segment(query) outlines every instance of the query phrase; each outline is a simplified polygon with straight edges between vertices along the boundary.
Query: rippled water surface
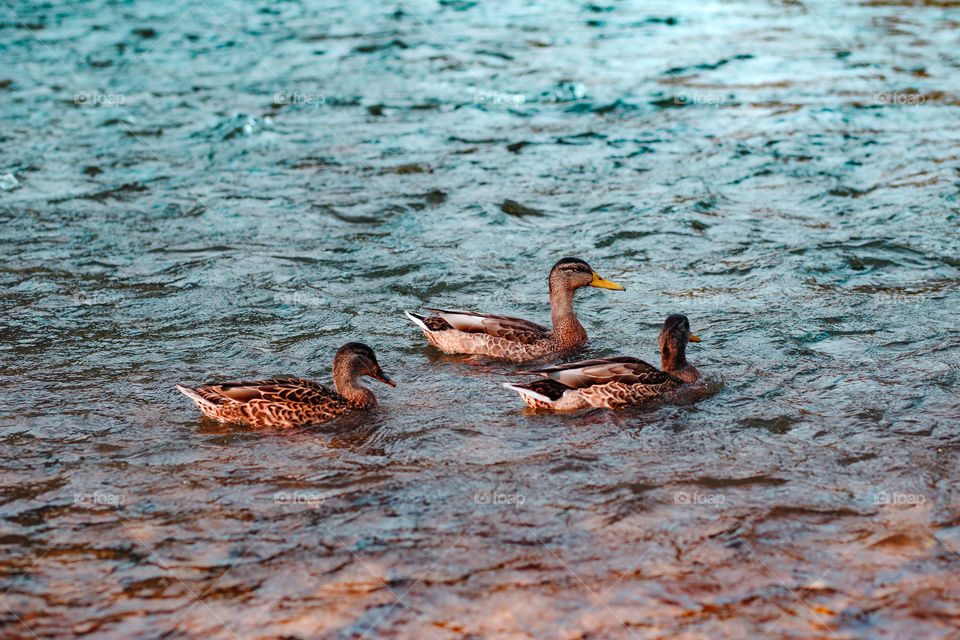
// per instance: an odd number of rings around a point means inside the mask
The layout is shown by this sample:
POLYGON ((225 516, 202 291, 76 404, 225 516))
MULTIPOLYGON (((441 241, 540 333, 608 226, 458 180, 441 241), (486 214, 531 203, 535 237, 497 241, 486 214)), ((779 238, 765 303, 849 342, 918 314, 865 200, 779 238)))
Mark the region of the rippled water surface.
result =
POLYGON ((6 638, 522 638, 949 638, 960 633, 960 378, 958 186, 960 179, 960 7, 945 1, 779 2, 352 2, 72 1, 7 3, 1 7, 0 262, 2 357, 0 427, 0 635, 6 638), (656 333, 667 313, 684 312, 702 341, 687 352, 711 383, 707 395, 616 413, 604 410, 558 415, 530 412, 500 383, 522 379, 515 365, 439 353, 400 312, 433 304, 548 320, 545 279, 550 264, 566 254, 581 257, 627 292, 580 291, 576 308, 592 339, 576 356, 630 354, 657 361, 656 333), (172 384, 293 374, 327 380, 334 350, 349 339, 369 343, 398 387, 373 384, 381 406, 368 414, 293 432, 254 431, 204 420, 172 384))

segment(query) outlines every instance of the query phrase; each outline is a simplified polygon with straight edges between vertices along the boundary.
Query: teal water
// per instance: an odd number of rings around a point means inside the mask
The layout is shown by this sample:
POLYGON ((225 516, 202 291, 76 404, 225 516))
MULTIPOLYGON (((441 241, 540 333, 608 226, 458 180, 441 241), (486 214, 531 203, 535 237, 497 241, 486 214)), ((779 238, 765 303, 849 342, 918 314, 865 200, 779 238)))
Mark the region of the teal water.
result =
POLYGON ((0 5, 2 148, 0 167, 0 337, 0 632, 8 638, 376 638, 954 637, 960 628, 960 489, 955 479, 960 447, 960 365, 958 220, 960 14, 952 2, 483 3, 127 2, 73 1, 0 5), (578 356, 635 355, 656 362, 656 333, 668 313, 684 312, 702 341, 687 352, 711 383, 706 397, 623 412, 531 413, 500 383, 522 379, 514 365, 440 354, 400 312, 434 305, 548 320, 545 279, 550 265, 564 255, 577 255, 628 291, 580 291, 576 310, 592 339, 578 356), (381 406, 368 414, 296 432, 256 432, 206 421, 172 385, 293 374, 327 381, 335 349, 352 339, 371 344, 397 388, 373 384, 381 406))

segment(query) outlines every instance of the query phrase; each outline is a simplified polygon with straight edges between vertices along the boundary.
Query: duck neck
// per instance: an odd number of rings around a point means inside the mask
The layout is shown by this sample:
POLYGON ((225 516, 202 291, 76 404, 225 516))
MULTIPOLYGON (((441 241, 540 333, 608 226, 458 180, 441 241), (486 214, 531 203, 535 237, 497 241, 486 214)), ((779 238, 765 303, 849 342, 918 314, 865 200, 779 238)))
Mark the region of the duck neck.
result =
POLYGON ((662 369, 669 373, 673 373, 682 369, 687 366, 684 346, 678 343, 674 340, 667 339, 661 341, 660 347, 661 353, 661 361, 662 369))
POLYGON ((561 349, 578 345, 587 340, 587 334, 575 316, 573 306, 574 290, 566 288, 551 286, 550 291, 551 313, 552 328, 551 335, 561 349))
POLYGON ((360 374, 355 371, 349 366, 337 366, 335 363, 333 374, 334 382, 337 393, 344 397, 351 404, 359 407, 376 405, 376 400, 374 394, 367 388, 359 383, 360 374))
POLYGON ((674 340, 667 339, 661 341, 660 347, 661 353, 661 366, 662 370, 686 382, 696 382, 700 377, 698 370, 686 360, 685 353, 685 344, 674 340))

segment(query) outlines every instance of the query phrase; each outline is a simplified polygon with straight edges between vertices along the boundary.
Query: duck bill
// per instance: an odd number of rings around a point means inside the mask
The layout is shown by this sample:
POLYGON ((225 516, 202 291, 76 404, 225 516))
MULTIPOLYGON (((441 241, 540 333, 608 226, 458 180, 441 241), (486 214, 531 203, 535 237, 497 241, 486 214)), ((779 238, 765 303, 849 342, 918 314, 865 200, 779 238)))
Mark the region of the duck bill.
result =
POLYGON ((596 272, 593 272, 593 278, 589 285, 590 286, 605 289, 622 291, 626 289, 620 285, 600 277, 596 272))
POLYGON ((380 381, 394 387, 396 386, 396 383, 385 374, 382 370, 378 368, 376 372, 370 376, 380 381))
POLYGON ((689 339, 692 342, 698 343, 701 342, 701 338, 690 332, 689 339))

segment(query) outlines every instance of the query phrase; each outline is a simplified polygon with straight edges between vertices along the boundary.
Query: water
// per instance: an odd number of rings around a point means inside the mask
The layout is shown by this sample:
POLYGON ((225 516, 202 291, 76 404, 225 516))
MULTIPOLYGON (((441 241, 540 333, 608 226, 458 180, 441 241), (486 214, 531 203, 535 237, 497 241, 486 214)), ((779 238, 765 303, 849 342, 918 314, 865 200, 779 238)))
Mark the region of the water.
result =
POLYGON ((958 288, 958 12, 951 2, 486 3, 94 2, 10 4, 0 8, 3 112, 0 212, 2 288, 0 628, 4 637, 353 638, 955 637, 960 627, 960 495, 955 477, 960 447, 958 288), (552 415, 528 411, 501 382, 522 379, 514 365, 439 354, 400 313, 427 305, 468 308, 547 321, 545 271, 562 255, 580 256, 627 292, 580 291, 576 308, 592 339, 578 356, 631 354, 656 361, 656 332, 668 313, 685 312, 703 343, 689 347, 690 358, 711 381, 706 397, 626 411, 552 415), (292 374, 326 380, 336 347, 353 339, 371 344, 397 388, 372 383, 381 407, 366 415, 296 432, 259 432, 205 421, 172 384, 292 374))

